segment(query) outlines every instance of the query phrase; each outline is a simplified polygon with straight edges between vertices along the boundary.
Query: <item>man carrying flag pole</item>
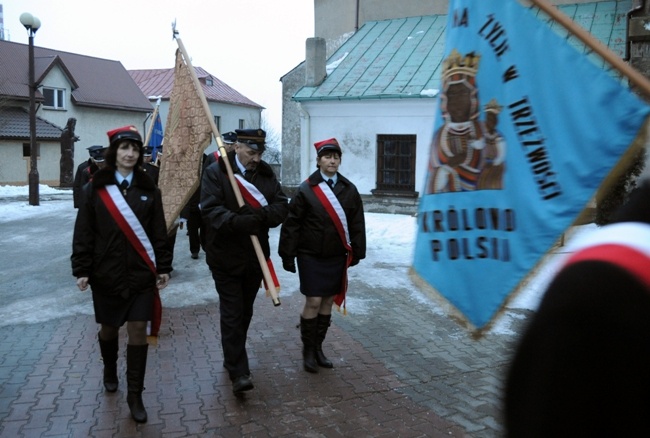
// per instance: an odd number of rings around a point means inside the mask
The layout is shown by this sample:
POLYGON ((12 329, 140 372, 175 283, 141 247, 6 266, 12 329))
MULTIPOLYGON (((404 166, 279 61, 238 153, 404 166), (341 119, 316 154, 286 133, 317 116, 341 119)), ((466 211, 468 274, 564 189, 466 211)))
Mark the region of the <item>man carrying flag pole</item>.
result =
MULTIPOLYGON (((193 67, 175 28, 173 28, 174 37, 179 45, 176 58, 175 77, 165 135, 165 158, 161 165, 160 184, 168 229, 172 227, 181 210, 198 186, 202 168, 202 156, 213 135, 217 143, 221 159, 213 165, 224 171, 228 182, 219 196, 234 197, 234 203, 239 208, 245 208, 244 197, 235 177, 232 164, 213 119, 206 99, 193 67)), ((252 260, 247 266, 248 272, 232 271, 233 275, 242 276, 251 285, 256 281, 256 291, 262 280, 275 306, 280 305, 277 279, 274 275, 268 247, 268 235, 256 234, 252 228, 246 236, 246 248, 251 250, 252 260)), ((269 184, 268 178, 276 178, 273 172, 268 176, 265 171, 259 171, 257 180, 252 182, 267 200, 269 206, 257 209, 256 216, 266 215, 266 227, 279 225, 286 215, 287 198, 281 191, 279 183, 269 184), (261 190, 258 184, 264 180, 261 190)), ((254 172, 264 147, 265 132, 260 133, 245 133, 235 147, 252 153, 241 154, 240 162, 245 161, 254 172)), ((230 355, 224 358, 224 363, 229 369, 233 383, 233 391, 237 393, 252 389, 253 385, 247 363, 240 360, 244 357, 240 355, 233 361, 230 355)), ((247 309, 240 319, 238 331, 246 331, 252 315, 252 303, 250 313, 247 309)), ((225 268, 220 265, 229 259, 220 259, 216 261, 223 273, 225 268)), ((210 204, 201 200, 202 211, 210 204)), ((222 322, 229 316, 222 313, 222 322)), ((205 252, 209 255, 209 242, 205 252)), ((242 334, 236 334, 240 340, 242 334)), ((242 340, 245 344, 245 333, 242 340)))
POLYGON ((646 131, 645 125, 650 108, 615 79, 570 45, 516 0, 492 1, 450 0, 445 52, 441 75, 440 102, 436 117, 426 186, 419 205, 418 230, 413 267, 415 274, 452 304, 469 326, 481 332, 491 323, 510 295, 579 216, 605 178, 618 172, 644 143, 646 131))
MULTIPOLYGON (((201 185, 201 210, 206 228, 206 261, 211 271, 219 297, 221 338, 224 360, 223 364, 229 373, 235 394, 253 389, 253 385, 246 347, 247 332, 253 315, 254 302, 264 276, 251 236, 255 236, 261 246, 265 260, 270 261, 269 228, 280 226, 288 214, 288 200, 269 164, 261 160, 265 147, 266 134, 262 129, 237 130, 237 140, 233 150, 205 169, 201 185), (236 172, 236 186, 243 196, 245 202, 242 206, 238 201, 226 167, 226 160, 236 172)), ((267 288, 276 286, 267 284, 267 288)), ((270 262, 267 267, 272 270, 270 262)))

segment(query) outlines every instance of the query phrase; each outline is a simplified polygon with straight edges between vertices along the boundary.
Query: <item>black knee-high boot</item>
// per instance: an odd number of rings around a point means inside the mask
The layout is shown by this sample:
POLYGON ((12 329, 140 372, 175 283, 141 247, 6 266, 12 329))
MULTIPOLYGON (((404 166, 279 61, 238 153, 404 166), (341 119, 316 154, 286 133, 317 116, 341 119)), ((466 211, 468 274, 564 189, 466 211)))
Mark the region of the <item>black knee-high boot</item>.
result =
POLYGON ((322 344, 326 336, 331 320, 331 315, 318 314, 317 319, 317 327, 316 334, 315 351, 317 364, 321 367, 328 368, 333 368, 333 364, 323 353, 322 348, 322 344))
POLYGON ((119 338, 117 337, 111 340, 106 341, 101 339, 98 333, 98 339, 101 353, 104 365, 103 378, 103 383, 107 392, 116 392, 118 388, 117 364, 118 354, 118 344, 119 338))
POLYGON ((316 360, 316 351, 315 347, 317 318, 306 319, 302 317, 300 319, 301 339, 303 343, 303 365, 306 372, 317 373, 318 371, 318 366, 316 360))
POLYGON ((147 421, 147 413, 143 404, 142 397, 142 392, 144 388, 144 380, 147 360, 148 344, 142 345, 127 345, 127 383, 128 387, 127 402, 133 418, 137 423, 143 423, 147 421))

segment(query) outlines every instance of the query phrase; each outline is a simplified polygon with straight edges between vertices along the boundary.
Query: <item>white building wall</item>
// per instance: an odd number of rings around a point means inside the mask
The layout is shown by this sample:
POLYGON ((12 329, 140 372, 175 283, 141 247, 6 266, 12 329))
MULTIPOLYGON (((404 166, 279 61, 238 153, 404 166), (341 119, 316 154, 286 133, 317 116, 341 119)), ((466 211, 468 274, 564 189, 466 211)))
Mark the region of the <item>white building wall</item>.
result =
POLYGON ((435 98, 423 98, 419 99, 391 99, 371 101, 318 101, 302 103, 301 138, 306 139, 301 146, 301 180, 307 178, 316 168, 316 153, 313 143, 335 136, 341 145, 343 153, 340 171, 344 176, 349 176, 362 195, 368 195, 376 188, 377 158, 377 135, 416 135, 416 191, 421 191, 424 186, 426 175, 426 168, 433 131, 433 122, 435 106, 435 98))
MULTIPOLYGON (((108 139, 106 132, 115 128, 131 124, 141 129, 148 113, 133 111, 117 111, 113 109, 105 109, 80 106, 73 103, 71 98, 72 94, 71 86, 66 75, 56 66, 48 74, 41 83, 41 87, 65 89, 65 96, 66 100, 64 109, 53 109, 37 105, 37 116, 63 129, 70 118, 76 118, 75 134, 79 139, 74 146, 74 169, 75 173, 78 165, 89 158, 87 147, 94 145, 108 145, 108 139)), ((39 181, 44 184, 58 185, 60 178, 60 162, 61 154, 60 141, 53 143, 47 143, 41 142, 41 156, 38 161, 39 181)), ((22 179, 14 179, 6 180, 4 176, 0 176, 4 182, 18 182, 22 179)), ((20 155, 22 158, 22 144, 19 144, 20 155)), ((15 160, 16 156, 11 156, 10 160, 15 160)), ((27 174, 23 181, 27 181, 27 174)))
POLYGON ((22 143, 14 142, 2 142, 2 147, 0 147, 0 180, 4 184, 19 185, 28 183, 29 163, 29 157, 23 157, 23 148, 22 143))

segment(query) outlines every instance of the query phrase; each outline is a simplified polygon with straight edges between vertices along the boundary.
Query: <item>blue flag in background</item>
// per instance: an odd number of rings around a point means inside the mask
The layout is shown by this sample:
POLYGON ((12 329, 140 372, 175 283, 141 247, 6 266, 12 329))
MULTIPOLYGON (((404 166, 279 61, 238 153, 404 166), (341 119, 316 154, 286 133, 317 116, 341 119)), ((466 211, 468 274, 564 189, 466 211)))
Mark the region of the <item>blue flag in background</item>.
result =
POLYGON ((631 148, 650 111, 649 107, 616 80, 575 49, 515 0, 450 0, 443 68, 426 184, 419 204, 418 229, 413 266, 415 273, 447 300, 476 328, 482 329, 492 321, 508 297, 579 216, 607 175, 631 148))
POLYGON ((152 146, 152 162, 155 162, 158 150, 158 148, 162 145, 163 141, 164 133, 161 120, 159 112, 158 114, 157 112, 148 146, 152 146))

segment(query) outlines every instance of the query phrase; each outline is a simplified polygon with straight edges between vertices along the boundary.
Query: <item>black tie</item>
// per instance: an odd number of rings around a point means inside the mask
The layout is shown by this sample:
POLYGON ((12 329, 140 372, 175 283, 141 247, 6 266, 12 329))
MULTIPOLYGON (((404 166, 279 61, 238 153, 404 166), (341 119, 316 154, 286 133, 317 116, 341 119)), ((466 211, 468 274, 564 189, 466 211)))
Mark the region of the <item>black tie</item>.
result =
POLYGON ((244 171, 244 177, 247 181, 251 181, 253 175, 253 171, 249 171, 248 170, 244 171))
POLYGON ((334 184, 333 180, 331 178, 327 180, 327 184, 328 184, 330 188, 333 188, 334 184))
POLYGON ((123 194, 126 195, 126 192, 129 185, 128 181, 125 178, 120 184, 120 188, 123 194))

